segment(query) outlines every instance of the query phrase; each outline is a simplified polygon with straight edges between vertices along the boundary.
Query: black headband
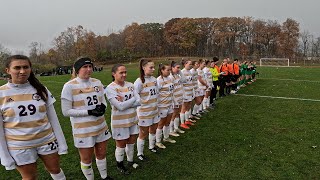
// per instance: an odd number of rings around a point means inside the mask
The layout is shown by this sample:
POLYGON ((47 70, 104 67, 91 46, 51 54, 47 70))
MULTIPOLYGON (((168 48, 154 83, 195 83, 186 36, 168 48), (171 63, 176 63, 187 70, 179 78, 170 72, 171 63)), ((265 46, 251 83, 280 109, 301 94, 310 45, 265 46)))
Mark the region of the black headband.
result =
POLYGON ((78 59, 77 60, 74 64, 74 68, 76 73, 78 73, 79 69, 83 66, 87 64, 91 64, 93 67, 93 64, 90 58, 86 57, 82 57, 78 59))

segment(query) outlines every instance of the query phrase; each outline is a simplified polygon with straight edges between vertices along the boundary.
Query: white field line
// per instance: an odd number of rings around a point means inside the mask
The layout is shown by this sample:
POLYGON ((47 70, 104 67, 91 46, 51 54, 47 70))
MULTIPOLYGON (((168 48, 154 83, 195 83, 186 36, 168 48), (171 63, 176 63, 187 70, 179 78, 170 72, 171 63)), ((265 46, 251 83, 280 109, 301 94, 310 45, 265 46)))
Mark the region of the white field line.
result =
POLYGON ((320 81, 305 80, 293 79, 284 79, 270 78, 257 78, 259 79, 274 80, 285 81, 289 81, 304 82, 319 83, 320 83, 320 81))
POLYGON ((242 94, 234 94, 240 96, 255 97, 265 98, 278 99, 293 100, 305 101, 320 102, 320 100, 316 99, 311 99, 297 98, 283 97, 267 96, 256 95, 242 94))

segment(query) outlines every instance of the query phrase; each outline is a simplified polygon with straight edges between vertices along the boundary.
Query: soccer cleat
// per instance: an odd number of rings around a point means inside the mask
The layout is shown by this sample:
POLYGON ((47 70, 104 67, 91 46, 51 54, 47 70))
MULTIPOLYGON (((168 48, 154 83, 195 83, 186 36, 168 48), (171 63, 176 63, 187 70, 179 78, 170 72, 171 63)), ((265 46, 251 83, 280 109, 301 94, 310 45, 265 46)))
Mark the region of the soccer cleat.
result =
POLYGON ((200 109, 199 114, 201 114, 205 113, 202 109, 201 111, 200 109))
POLYGON ((148 150, 153 153, 157 153, 158 152, 156 148, 155 147, 153 148, 148 150))
POLYGON ((191 119, 199 120, 200 118, 193 114, 192 115, 191 119))
POLYGON ((133 161, 132 162, 128 161, 128 167, 135 169, 137 169, 139 166, 139 164, 133 161))
POLYGON ((172 136, 176 137, 181 136, 176 132, 170 132, 169 135, 172 136))
POLYGON ((143 155, 138 155, 137 158, 141 161, 147 161, 147 158, 143 155))
POLYGON ((119 162, 117 162, 117 168, 122 174, 126 175, 130 174, 130 173, 126 167, 124 165, 123 161, 119 162))
POLYGON ((196 116, 200 118, 203 116, 199 113, 197 113, 196 116))
POLYGON ((190 121, 185 121, 185 124, 188 125, 196 125, 190 121))
POLYGON ((175 132, 182 134, 186 132, 182 130, 178 128, 179 129, 175 129, 175 132))
POLYGON ((164 138, 163 141, 165 142, 176 143, 176 141, 170 138, 164 138))
POLYGON ((179 126, 185 129, 190 129, 190 127, 189 127, 184 123, 185 124, 182 124, 179 126))
POLYGON ((196 123, 198 121, 190 119, 188 120, 186 120, 191 122, 193 123, 196 123))
POLYGON ((158 148, 163 149, 165 149, 167 147, 165 146, 160 142, 158 142, 155 144, 158 148))

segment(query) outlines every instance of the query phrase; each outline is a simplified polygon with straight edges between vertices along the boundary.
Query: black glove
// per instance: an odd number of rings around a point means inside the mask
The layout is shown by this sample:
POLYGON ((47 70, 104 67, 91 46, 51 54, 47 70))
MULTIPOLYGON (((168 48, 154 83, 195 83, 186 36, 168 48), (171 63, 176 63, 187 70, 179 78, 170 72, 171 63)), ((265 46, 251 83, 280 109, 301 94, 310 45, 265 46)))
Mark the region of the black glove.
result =
POLYGON ((105 113, 106 109, 106 107, 102 102, 101 105, 96 105, 96 108, 94 109, 96 109, 104 113, 105 113))
POLYGON ((89 110, 88 109, 88 114, 91 115, 98 117, 103 115, 104 113, 104 111, 99 111, 96 107, 95 109, 89 110))

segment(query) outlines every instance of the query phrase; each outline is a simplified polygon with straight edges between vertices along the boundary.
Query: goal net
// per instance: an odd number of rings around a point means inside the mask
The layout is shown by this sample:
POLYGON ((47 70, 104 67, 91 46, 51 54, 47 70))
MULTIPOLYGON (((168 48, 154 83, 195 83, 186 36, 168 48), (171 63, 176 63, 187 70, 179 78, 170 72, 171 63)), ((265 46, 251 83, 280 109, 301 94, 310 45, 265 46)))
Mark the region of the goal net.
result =
POLYGON ((290 66, 289 61, 289 59, 287 58, 261 58, 260 61, 260 66, 290 66))

